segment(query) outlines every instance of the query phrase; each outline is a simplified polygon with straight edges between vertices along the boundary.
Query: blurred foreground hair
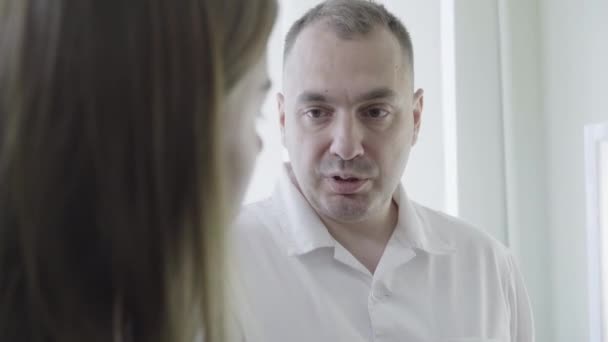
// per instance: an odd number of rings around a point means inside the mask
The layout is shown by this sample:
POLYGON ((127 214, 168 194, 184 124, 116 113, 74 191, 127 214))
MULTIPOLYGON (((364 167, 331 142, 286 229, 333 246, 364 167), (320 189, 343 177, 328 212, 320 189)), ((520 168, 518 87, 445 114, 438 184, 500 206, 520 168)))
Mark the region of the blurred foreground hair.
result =
POLYGON ((269 0, 0 0, 0 341, 39 342, 191 342, 201 327, 206 342, 224 340, 223 253, 224 196, 221 165, 221 111, 227 94, 263 54, 276 14, 276 2, 269 0))

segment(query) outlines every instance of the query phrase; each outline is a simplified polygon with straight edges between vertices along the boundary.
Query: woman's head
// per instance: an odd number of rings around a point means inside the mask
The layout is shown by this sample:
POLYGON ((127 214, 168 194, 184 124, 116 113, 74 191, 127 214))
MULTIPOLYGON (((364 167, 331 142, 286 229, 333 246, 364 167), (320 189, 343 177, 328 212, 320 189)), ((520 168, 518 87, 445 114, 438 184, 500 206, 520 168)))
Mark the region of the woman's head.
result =
POLYGON ((267 73, 266 59, 265 55, 248 71, 237 85, 229 92, 226 105, 222 114, 223 123, 226 128, 224 132, 224 145, 228 151, 222 155, 226 158, 224 164, 227 168, 224 177, 226 184, 226 192, 232 195, 228 200, 230 214, 234 214, 236 209, 240 208, 240 203, 249 180, 256 158, 262 148, 262 142, 256 130, 255 120, 259 117, 261 105, 271 85, 267 73))
POLYGON ((221 317, 221 230, 225 212, 234 209, 252 165, 240 152, 243 146, 258 146, 252 123, 265 92, 264 52, 276 11, 275 0, 102 0, 0 0, 0 138, 0 336, 13 336, 17 339, 108 341, 108 334, 130 335, 134 341, 176 340, 176 331, 185 335, 197 323, 191 317, 203 316, 209 339, 219 335, 215 329, 221 317))

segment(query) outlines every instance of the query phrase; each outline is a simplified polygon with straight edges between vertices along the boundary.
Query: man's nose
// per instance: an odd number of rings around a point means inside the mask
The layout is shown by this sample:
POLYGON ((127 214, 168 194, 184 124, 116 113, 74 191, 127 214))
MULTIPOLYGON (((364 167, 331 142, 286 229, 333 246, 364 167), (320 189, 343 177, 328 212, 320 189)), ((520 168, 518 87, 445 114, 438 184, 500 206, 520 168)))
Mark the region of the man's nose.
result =
POLYGON ((332 126, 332 143, 330 147, 330 153, 339 157, 343 160, 351 160, 363 155, 364 151, 363 144, 363 129, 357 119, 352 115, 343 112, 343 115, 339 115, 337 120, 335 120, 332 126))

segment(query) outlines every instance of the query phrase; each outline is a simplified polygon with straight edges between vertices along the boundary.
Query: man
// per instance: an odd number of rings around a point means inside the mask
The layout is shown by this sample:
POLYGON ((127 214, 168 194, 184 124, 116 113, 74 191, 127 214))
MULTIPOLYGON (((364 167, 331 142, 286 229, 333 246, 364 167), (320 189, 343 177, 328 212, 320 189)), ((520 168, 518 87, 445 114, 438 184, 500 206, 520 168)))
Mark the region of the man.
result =
POLYGON ((509 251, 489 236, 456 219, 423 207, 409 200, 400 181, 420 128, 423 105, 423 90, 414 91, 413 50, 409 35, 401 23, 382 6, 362 0, 329 0, 311 10, 293 25, 286 38, 283 92, 277 96, 283 140, 291 158, 271 199, 247 207, 239 219, 235 235, 240 297, 241 322, 246 341, 533 341, 533 326, 529 302, 521 277, 509 251))

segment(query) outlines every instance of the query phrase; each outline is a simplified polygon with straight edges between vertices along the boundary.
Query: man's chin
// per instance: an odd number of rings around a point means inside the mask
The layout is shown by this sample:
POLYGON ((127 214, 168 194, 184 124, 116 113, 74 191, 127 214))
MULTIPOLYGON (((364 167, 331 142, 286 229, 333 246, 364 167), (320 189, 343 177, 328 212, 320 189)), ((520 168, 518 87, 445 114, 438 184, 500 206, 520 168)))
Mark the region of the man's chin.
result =
POLYGON ((369 203, 359 195, 343 195, 337 196, 335 195, 326 200, 323 206, 324 216, 327 216, 333 220, 341 222, 358 222, 365 219, 369 212, 369 203))

